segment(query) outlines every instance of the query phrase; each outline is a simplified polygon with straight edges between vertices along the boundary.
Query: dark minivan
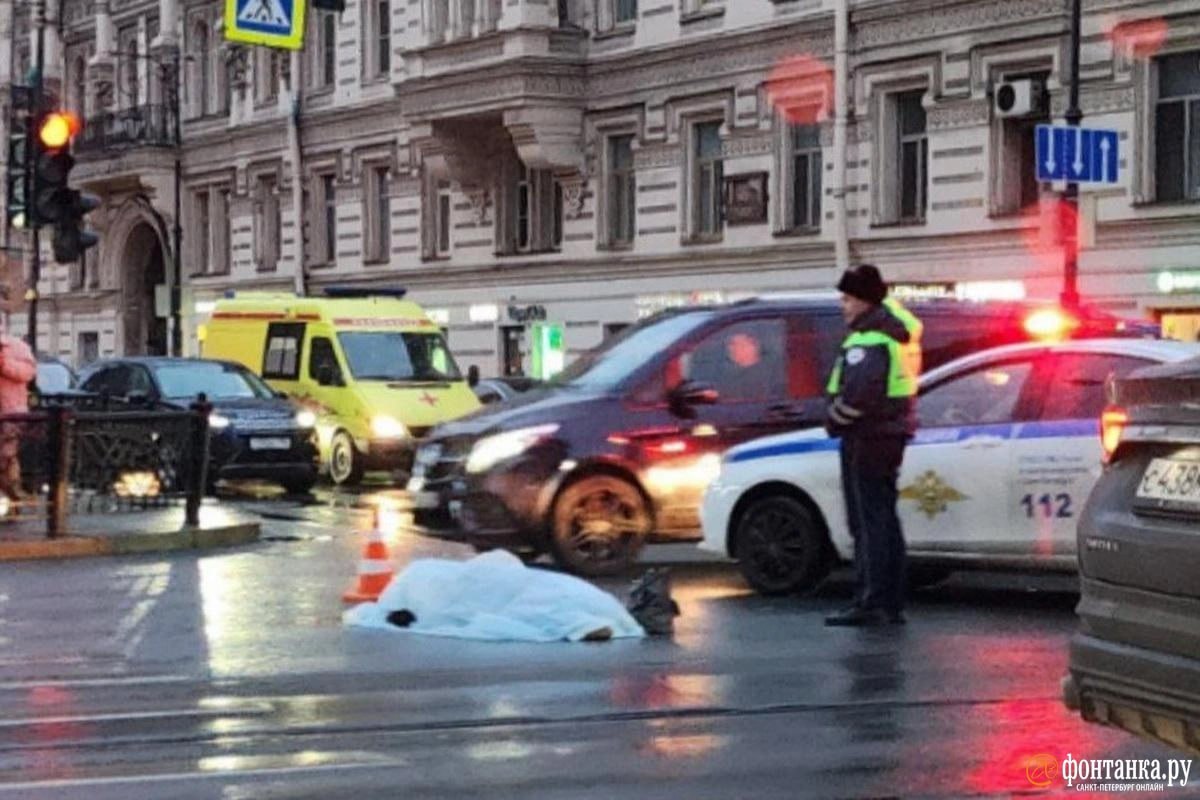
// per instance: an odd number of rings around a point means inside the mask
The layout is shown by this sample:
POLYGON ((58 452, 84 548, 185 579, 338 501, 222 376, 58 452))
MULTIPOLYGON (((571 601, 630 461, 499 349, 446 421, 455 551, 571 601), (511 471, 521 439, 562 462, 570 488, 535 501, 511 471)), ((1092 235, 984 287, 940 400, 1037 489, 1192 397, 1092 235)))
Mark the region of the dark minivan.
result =
POLYGON ((1066 691, 1067 702, 1090 721, 1111 725, 1200 755, 1200 358, 1138 371, 1110 386, 1111 405, 1100 420, 1104 447, 1109 463, 1090 494, 1077 531, 1081 581, 1079 606, 1080 630, 1072 640, 1066 691))
POLYGON ((300 410, 242 365, 225 361, 185 358, 147 357, 106 360, 89 365, 80 377, 81 389, 99 396, 117 398, 133 405, 142 403, 173 408, 188 408, 202 392, 214 408, 210 416, 210 485, 222 479, 263 479, 278 483, 291 493, 306 493, 314 486, 318 473, 318 459, 314 427, 317 420, 311 412, 300 410))
MULTIPOLYGON (((545 388, 436 428, 418 451, 409 488, 416 506, 416 521, 438 536, 463 540, 479 548, 506 547, 530 556, 549 550, 563 567, 584 575, 614 574, 627 567, 645 541, 687 541, 699 538, 699 500, 717 470, 722 451, 745 440, 821 424, 824 416, 823 386, 845 332, 837 295, 754 299, 724 306, 670 310, 643 321, 578 359, 545 388)), ((1067 315, 1055 308, 1025 303, 980 304, 951 301, 926 301, 907 304, 924 322, 925 367, 932 368, 973 351, 1041 336, 1120 336, 1127 326, 1116 318, 1096 312, 1067 315)))

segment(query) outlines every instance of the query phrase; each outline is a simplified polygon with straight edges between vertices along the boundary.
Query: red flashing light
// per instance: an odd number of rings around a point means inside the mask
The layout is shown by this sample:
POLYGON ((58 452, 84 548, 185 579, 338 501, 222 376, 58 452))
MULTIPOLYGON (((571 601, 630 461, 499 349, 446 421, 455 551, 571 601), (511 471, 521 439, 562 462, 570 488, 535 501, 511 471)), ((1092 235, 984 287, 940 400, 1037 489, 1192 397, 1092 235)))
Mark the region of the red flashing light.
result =
POLYGON ((70 112, 52 112, 43 119, 38 132, 39 140, 44 147, 51 150, 61 149, 70 143, 71 139, 81 130, 82 126, 78 117, 70 112))
POLYGON ((1108 464, 1120 443, 1123 432, 1128 423, 1129 419, 1127 412, 1122 408, 1115 406, 1109 406, 1101 414, 1101 440, 1104 462, 1108 464))
POLYGON ((1032 312, 1025 318, 1023 326, 1027 334, 1036 339, 1048 341, 1060 341, 1068 338, 1081 324, 1080 320, 1073 315, 1057 308, 1044 308, 1032 312))

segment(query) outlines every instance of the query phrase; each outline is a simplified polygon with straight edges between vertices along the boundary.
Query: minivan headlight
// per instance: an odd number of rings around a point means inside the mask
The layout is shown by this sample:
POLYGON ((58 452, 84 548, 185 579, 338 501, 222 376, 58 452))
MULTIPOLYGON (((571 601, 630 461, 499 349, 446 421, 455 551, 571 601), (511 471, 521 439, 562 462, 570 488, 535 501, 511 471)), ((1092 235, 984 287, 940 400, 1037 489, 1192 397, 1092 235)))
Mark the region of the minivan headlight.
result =
POLYGON ((473 446, 467 461, 466 470, 470 473, 479 473, 487 471, 500 462, 517 456, 525 452, 535 445, 553 435, 560 428, 556 423, 525 428, 489 436, 479 440, 473 446))
POLYGON ((231 423, 229 418, 218 413, 211 413, 208 420, 210 429, 218 431, 223 430, 229 427, 231 423))
POLYGON ((371 424, 371 428, 373 436, 380 439, 393 439, 405 437, 408 432, 403 423, 393 417, 386 415, 378 415, 372 418, 371 424))
POLYGON ((309 410, 299 410, 295 416, 295 422, 297 426, 303 429, 310 429, 316 426, 317 421, 317 417, 315 413, 309 410))

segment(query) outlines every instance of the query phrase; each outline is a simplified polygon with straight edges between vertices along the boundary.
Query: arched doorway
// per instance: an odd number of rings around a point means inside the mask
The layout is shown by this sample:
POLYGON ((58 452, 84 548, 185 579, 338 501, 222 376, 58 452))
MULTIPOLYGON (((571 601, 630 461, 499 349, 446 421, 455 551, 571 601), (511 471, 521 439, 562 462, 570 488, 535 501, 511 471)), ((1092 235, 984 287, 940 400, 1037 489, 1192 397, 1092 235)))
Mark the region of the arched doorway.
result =
POLYGON ((158 285, 165 284, 166 276, 165 268, 166 260, 162 243, 155 229, 149 223, 141 222, 134 227, 127 238, 119 268, 123 274, 123 306, 125 350, 127 355, 168 355, 167 320, 156 315, 155 292, 158 285))

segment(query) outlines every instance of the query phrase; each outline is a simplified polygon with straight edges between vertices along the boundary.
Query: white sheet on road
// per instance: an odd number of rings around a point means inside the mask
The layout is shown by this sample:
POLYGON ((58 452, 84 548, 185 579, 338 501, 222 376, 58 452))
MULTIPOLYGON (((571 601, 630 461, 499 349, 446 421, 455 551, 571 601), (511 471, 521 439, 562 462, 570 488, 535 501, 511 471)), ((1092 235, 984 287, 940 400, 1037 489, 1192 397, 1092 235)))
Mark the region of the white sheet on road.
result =
POLYGON ((389 629, 393 631, 481 640, 545 642, 582 640, 588 633, 607 626, 615 638, 642 637, 645 632, 616 598, 585 581, 565 574, 527 567, 508 551, 494 550, 465 561, 429 559, 415 560, 392 580, 377 602, 358 605, 344 613, 345 625, 389 629), (398 610, 409 610, 417 619, 405 629, 389 623, 386 616, 398 610))

